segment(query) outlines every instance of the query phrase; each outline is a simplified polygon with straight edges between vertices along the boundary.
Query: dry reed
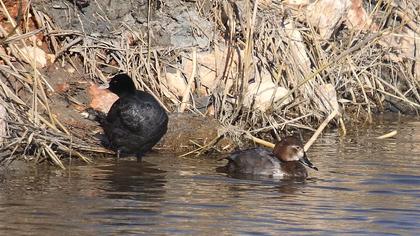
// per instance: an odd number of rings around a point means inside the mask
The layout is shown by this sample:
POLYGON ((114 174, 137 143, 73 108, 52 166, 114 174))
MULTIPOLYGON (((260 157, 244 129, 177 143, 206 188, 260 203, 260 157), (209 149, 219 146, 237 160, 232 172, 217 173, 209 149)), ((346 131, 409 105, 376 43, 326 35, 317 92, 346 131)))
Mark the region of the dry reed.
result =
MULTIPOLYGON (((241 145, 245 139, 268 145, 261 138, 270 140, 280 138, 282 132, 300 129, 315 131, 315 127, 322 123, 322 130, 337 112, 353 119, 372 119, 372 114, 382 109, 386 102, 402 104, 415 112, 420 109, 419 80, 413 71, 414 59, 395 61, 390 59, 390 54, 395 49, 381 41, 384 37, 410 24, 418 34, 418 19, 404 9, 393 6, 388 2, 377 1, 377 5, 369 6, 372 10, 371 15, 378 16, 380 28, 377 32, 341 30, 336 33, 333 40, 321 39, 316 29, 297 19, 283 3, 275 2, 268 8, 257 1, 252 2, 216 1, 211 7, 204 0, 199 0, 195 3, 199 12, 214 24, 214 35, 213 44, 218 47, 224 44, 227 48, 222 71, 215 70, 215 89, 205 88, 213 103, 208 107, 225 128, 223 134, 232 138, 241 145), (277 87, 287 88, 289 92, 281 99, 275 102, 273 93, 271 107, 265 111, 245 106, 244 101, 248 87, 258 74, 267 72, 277 87), (320 90, 320 86, 332 84, 337 95, 340 110, 333 109, 320 90), (309 61, 303 60, 299 53, 308 54, 309 61), (234 81, 231 87, 226 86, 228 80, 234 81), (296 37, 295 31, 300 33, 301 38, 296 37), (201 10, 205 6, 209 7, 208 11, 201 10)), ((85 32, 58 28, 47 15, 31 7, 24 10, 27 19, 30 11, 39 28, 31 31, 28 27, 2 42, 9 52, 0 51, 0 58, 4 63, 0 65, 2 77, 0 81, 0 104, 7 109, 7 133, 0 153, 0 163, 7 163, 21 157, 41 161, 48 159, 63 169, 62 156, 76 156, 88 162, 88 153, 108 153, 94 137, 82 138, 59 121, 49 105, 48 92, 53 90, 48 81, 39 71, 35 61, 24 57, 17 45, 32 45, 30 37, 42 32, 56 58, 71 63, 73 57, 81 58, 88 79, 96 83, 106 82, 110 72, 125 71, 135 78, 136 86, 154 95, 168 111, 189 111, 201 113, 195 106, 193 84, 199 84, 200 78, 196 72, 196 49, 151 46, 150 9, 149 3, 147 33, 139 32, 122 23, 122 34, 99 37, 85 34, 85 32), (193 51, 193 72, 185 75, 187 87, 182 96, 174 95, 163 74, 168 66, 184 71, 175 59, 181 56, 187 57, 193 51)), ((190 153, 202 153, 213 145, 213 141, 207 145, 194 144, 199 147, 190 153)), ((1 27, 1 34, 6 35, 5 30, 1 27)), ((9 22, 15 22, 9 15, 9 22)), ((7 9, 3 6, 3 10, 7 15, 7 9)), ((343 131, 345 123, 341 120, 343 131)))

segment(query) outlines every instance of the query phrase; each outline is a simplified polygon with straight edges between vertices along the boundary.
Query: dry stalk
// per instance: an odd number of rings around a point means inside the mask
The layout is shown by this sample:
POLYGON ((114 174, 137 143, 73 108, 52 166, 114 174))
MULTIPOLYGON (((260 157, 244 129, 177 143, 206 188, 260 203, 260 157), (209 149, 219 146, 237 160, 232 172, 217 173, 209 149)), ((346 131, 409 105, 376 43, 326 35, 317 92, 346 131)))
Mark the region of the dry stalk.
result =
POLYGON ((304 150, 307 151, 310 147, 315 142, 318 137, 329 123, 332 119, 333 119, 339 114, 338 110, 334 110, 324 121, 318 128, 314 134, 312 136, 306 143, 304 146, 304 150))
POLYGON ((185 109, 189 100, 190 96, 189 96, 192 84, 194 80, 196 75, 197 63, 197 49, 194 47, 192 51, 192 65, 193 65, 191 74, 188 80, 186 88, 182 96, 182 99, 181 104, 179 110, 181 113, 184 112, 185 109))
POLYGON ((397 135, 398 132, 395 130, 393 131, 392 131, 383 135, 376 137, 378 139, 384 139, 394 137, 396 135, 397 135))
MULTIPOLYGON (((216 89, 209 92, 214 101, 211 106, 217 119, 228 128, 224 134, 241 144, 244 139, 268 146, 273 145, 263 139, 273 138, 268 134, 272 131, 278 136, 280 132, 287 132, 293 129, 305 129, 315 133, 305 146, 305 151, 335 115, 339 111, 326 109, 332 103, 317 92, 322 85, 331 84, 334 88, 341 107, 354 107, 357 113, 365 113, 369 117, 390 98, 412 107, 417 112, 420 108, 419 81, 412 72, 413 64, 417 62, 413 58, 395 62, 390 60, 390 55, 395 49, 379 40, 392 35, 397 35, 402 28, 407 26, 418 33, 415 11, 395 6, 396 2, 376 1, 370 17, 381 15, 380 30, 372 32, 341 30, 334 39, 321 40, 316 30, 283 10, 288 7, 282 3, 273 3, 270 9, 266 11, 262 3, 245 1, 244 5, 239 1, 217 1, 212 8, 211 20, 214 24, 213 43, 220 48, 224 43, 220 35, 226 35, 227 53, 222 71, 216 66, 216 89), (258 80, 263 72, 270 75, 274 86, 288 89, 288 93, 276 102, 274 98, 275 92, 271 94, 271 108, 263 112, 252 107, 246 107, 243 100, 250 84, 258 80), (233 81, 233 87, 227 87, 228 81, 233 81), (382 70, 390 71, 386 78, 382 70), (227 19, 222 19, 221 12, 225 13, 227 19)), ((94 82, 105 82, 110 75, 120 71, 129 72, 136 81, 136 86, 152 94, 168 111, 187 110, 198 112, 194 105, 192 84, 199 75, 197 65, 199 52, 193 48, 193 72, 189 75, 187 87, 181 99, 164 98, 170 89, 162 75, 165 66, 180 68, 173 60, 182 53, 188 52, 189 48, 152 47, 151 42, 150 5, 149 1, 146 38, 142 38, 142 32, 138 32, 128 25, 122 24, 124 34, 110 35, 106 38, 89 36, 83 31, 59 29, 47 15, 32 8, 30 13, 40 28, 31 31, 27 28, 22 35, 19 28, 14 36, 2 41, 7 44, 10 53, 0 52, 0 58, 4 63, 0 67, 2 77, 0 81, 0 103, 7 108, 8 135, 1 151, 8 155, 0 155, 0 163, 21 156, 33 155, 40 160, 47 158, 61 168, 65 167, 59 159, 64 156, 74 155, 87 162, 91 161, 85 153, 114 153, 98 145, 97 140, 84 140, 57 118, 51 109, 48 94, 52 87, 36 67, 36 63, 22 54, 19 46, 36 45, 28 41, 29 37, 43 31, 53 52, 63 63, 71 61, 73 57, 81 57, 87 78, 94 82), (30 106, 26 105, 27 97, 22 97, 12 85, 18 85, 31 99, 30 106), (125 34, 130 34, 137 43, 129 42, 125 34)), ((195 144, 198 148, 190 153, 200 154, 212 148, 214 140, 204 145, 195 144)), ((0 0, 5 15, 12 25, 16 24, 0 0)), ((200 11, 205 15, 204 1, 196 4, 200 11)), ((339 123, 346 134, 343 119, 339 116, 339 123)), ((1 26, 0 33, 7 34, 1 26)), ((24 17, 28 19, 29 8, 24 17)), ((414 4, 413 0, 406 4, 414 4)))

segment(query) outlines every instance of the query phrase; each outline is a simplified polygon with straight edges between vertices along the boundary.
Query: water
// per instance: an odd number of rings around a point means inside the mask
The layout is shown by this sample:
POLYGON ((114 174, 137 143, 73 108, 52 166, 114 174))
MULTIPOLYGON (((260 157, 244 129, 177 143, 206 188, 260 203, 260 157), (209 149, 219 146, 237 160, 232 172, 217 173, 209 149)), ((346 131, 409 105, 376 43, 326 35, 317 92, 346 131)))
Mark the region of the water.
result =
POLYGON ((349 135, 341 139, 335 130, 325 133, 307 153, 321 170, 317 172, 310 170, 311 178, 303 182, 262 179, 239 179, 231 178, 222 173, 216 173, 214 169, 225 163, 203 157, 197 159, 150 155, 143 164, 128 160, 99 160, 93 165, 73 164, 65 171, 46 166, 29 167, 25 164, 0 171, 0 235, 7 235, 154 235, 307 235, 352 235, 356 234, 373 235, 416 235, 420 234, 420 122, 415 120, 398 122, 385 120, 371 127, 349 130, 349 135), (400 133, 394 138, 379 141, 375 137, 395 129, 400 133))

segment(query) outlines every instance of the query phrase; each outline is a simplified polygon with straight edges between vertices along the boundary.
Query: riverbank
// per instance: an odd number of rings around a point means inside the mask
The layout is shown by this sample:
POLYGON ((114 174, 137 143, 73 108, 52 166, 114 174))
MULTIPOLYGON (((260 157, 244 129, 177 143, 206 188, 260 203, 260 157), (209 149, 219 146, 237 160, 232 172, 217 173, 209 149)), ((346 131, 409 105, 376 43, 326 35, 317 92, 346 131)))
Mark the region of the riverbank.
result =
POLYGON ((89 162, 92 156, 113 153, 103 147, 98 136, 101 132, 97 123, 83 118, 84 109, 91 108, 105 111, 114 99, 107 94, 97 94, 96 86, 105 82, 113 74, 121 71, 129 73, 136 81, 138 88, 152 93, 170 113, 189 113, 211 124, 201 132, 194 132, 196 123, 201 128, 200 122, 189 122, 189 118, 180 118, 173 127, 174 133, 179 133, 185 119, 185 135, 178 139, 170 138, 165 140, 181 140, 183 144, 172 142, 156 147, 163 151, 202 154, 210 150, 227 151, 248 145, 259 138, 273 142, 286 133, 303 131, 314 132, 323 122, 330 126, 339 126, 344 133, 347 124, 371 122, 375 113, 390 111, 417 116, 420 107, 419 84, 420 65, 416 60, 419 28, 414 5, 416 1, 406 1, 406 5, 377 2, 381 5, 369 5, 367 1, 318 1, 310 4, 303 1, 256 1, 252 3, 241 1, 166 1, 148 5, 141 0, 130 5, 118 0, 76 1, 37 1, 3 1, 0 77, 0 120, 6 120, 0 126, 1 148, 0 163, 10 162, 17 158, 33 159, 39 162, 48 160, 64 168, 60 158, 75 156, 89 162), (191 139, 187 136, 198 133, 204 136, 191 139), (325 122, 332 113, 337 115, 325 122), (182 145, 185 149, 174 150, 182 145))

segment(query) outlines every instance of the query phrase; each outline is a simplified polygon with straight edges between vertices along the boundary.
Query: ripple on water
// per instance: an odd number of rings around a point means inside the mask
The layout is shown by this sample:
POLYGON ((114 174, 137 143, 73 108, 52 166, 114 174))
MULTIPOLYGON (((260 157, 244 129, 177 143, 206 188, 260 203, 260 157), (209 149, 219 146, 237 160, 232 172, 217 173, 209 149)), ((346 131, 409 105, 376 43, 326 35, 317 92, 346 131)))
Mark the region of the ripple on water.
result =
POLYGON ((214 168, 224 164, 211 159, 192 159, 150 154, 143 163, 127 160, 100 160, 94 165, 75 164, 65 172, 50 167, 26 168, 21 167, 0 173, 0 234, 5 235, 28 235, 32 234, 55 235, 65 232, 70 235, 132 234, 137 235, 238 235, 310 235, 314 234, 321 235, 416 235, 420 230, 420 171, 420 122, 407 121, 402 125, 395 121, 383 122, 378 126, 351 130, 346 137, 340 137, 333 131, 325 133, 307 153, 321 170, 317 172, 309 170, 310 178, 305 181, 281 181, 268 178, 233 178, 225 174, 216 172, 214 168), (400 134, 391 139, 377 141, 375 137, 396 128, 400 134))

